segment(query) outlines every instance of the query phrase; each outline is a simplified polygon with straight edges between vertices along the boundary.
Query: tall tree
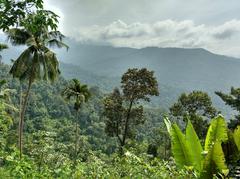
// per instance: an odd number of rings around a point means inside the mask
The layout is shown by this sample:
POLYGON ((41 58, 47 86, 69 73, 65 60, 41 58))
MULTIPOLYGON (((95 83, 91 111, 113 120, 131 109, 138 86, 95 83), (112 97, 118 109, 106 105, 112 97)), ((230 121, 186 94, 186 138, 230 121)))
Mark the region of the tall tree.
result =
POLYGON ((224 104, 231 106, 234 110, 238 111, 239 114, 234 117, 237 119, 231 119, 228 125, 228 127, 231 129, 235 129, 239 124, 240 126, 240 88, 236 88, 232 87, 230 93, 231 94, 225 94, 221 92, 218 91, 214 93, 217 95, 226 103, 224 104))
POLYGON ((55 53, 48 48, 54 46, 60 47, 64 47, 69 48, 62 42, 63 36, 57 29, 57 15, 49 11, 43 10, 39 10, 35 12, 30 14, 26 18, 22 20, 19 27, 10 29, 6 32, 10 41, 14 45, 26 45, 27 47, 19 57, 15 61, 9 73, 15 78, 17 78, 21 81, 27 81, 28 83, 24 98, 22 102, 20 111, 19 132, 19 142, 20 158, 22 155, 22 138, 24 117, 32 84, 33 84, 35 80, 43 79, 52 82, 56 80, 60 72, 59 69, 59 64, 55 53))
POLYGON ((72 79, 67 87, 63 90, 62 94, 67 101, 68 99, 68 101, 72 99, 74 100, 74 108, 76 112, 75 121, 75 156, 75 161, 76 161, 78 154, 78 142, 79 138, 78 133, 78 114, 82 104, 88 101, 91 95, 87 85, 83 84, 81 84, 79 80, 75 79, 72 79))
POLYGON ((158 84, 153 71, 149 71, 145 68, 140 69, 134 68, 129 70, 122 76, 121 85, 122 93, 116 88, 110 95, 105 98, 104 103, 105 108, 104 113, 107 119, 105 122, 106 126, 105 130, 108 135, 112 137, 117 137, 119 142, 120 148, 120 152, 123 153, 123 148, 126 144, 128 138, 133 138, 134 129, 138 124, 144 123, 143 114, 143 106, 138 104, 140 101, 144 101, 149 102, 150 100, 150 96, 158 96, 159 94, 158 88, 158 84))
POLYGON ((216 116, 217 112, 217 110, 213 107, 211 99, 208 95, 207 93, 200 91, 194 91, 188 94, 184 93, 179 97, 177 102, 171 107, 170 108, 170 114, 180 120, 185 122, 186 123, 188 119, 190 119, 199 137, 202 139, 206 134, 208 126, 208 120, 206 119, 210 119, 216 116))

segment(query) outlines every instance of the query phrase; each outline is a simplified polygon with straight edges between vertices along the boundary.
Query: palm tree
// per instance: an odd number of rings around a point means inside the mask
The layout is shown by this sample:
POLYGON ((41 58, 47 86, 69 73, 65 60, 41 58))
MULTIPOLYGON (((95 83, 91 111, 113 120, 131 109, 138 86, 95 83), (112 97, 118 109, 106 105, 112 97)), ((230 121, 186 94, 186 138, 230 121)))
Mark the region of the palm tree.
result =
POLYGON ((36 13, 29 14, 26 19, 22 22, 22 26, 18 28, 13 28, 7 31, 8 38, 10 42, 14 45, 26 45, 27 47, 17 59, 15 60, 10 72, 14 78, 19 78, 20 82, 24 81, 28 82, 27 88, 20 107, 19 134, 19 141, 20 159, 22 156, 22 149, 23 147, 22 140, 24 121, 25 114, 31 87, 35 80, 41 79, 52 82, 55 81, 60 73, 58 60, 55 53, 47 47, 57 46, 59 48, 64 47, 68 48, 68 46, 63 43, 62 40, 64 36, 58 31, 54 25, 53 15, 49 12, 43 10, 36 13))
POLYGON ((91 95, 87 85, 83 84, 81 84, 79 80, 75 79, 72 79, 67 87, 63 90, 62 94, 64 98, 68 101, 69 101, 72 99, 74 99, 74 110, 76 111, 75 126, 75 162, 78 154, 78 117, 78 115, 79 111, 83 103, 87 102, 91 95))

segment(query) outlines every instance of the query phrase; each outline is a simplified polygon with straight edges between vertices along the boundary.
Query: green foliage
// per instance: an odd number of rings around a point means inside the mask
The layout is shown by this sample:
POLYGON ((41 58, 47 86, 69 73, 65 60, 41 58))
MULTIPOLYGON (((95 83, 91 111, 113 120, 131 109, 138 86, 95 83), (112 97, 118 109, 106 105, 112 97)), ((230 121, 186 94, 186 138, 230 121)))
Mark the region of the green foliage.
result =
POLYGON ((150 96, 158 96, 159 94, 158 88, 158 84, 155 76, 153 71, 150 71, 145 68, 140 69, 134 68, 132 69, 128 69, 128 71, 127 72, 123 74, 121 82, 121 87, 123 91, 123 94, 126 99, 130 101, 141 100, 150 101, 149 95, 150 96))
MULTIPOLYGON (((13 19, 8 23, 5 23, 9 26, 0 28, 5 30, 9 40, 13 45, 24 45, 28 46, 14 62, 11 68, 10 73, 14 78, 18 78, 21 82, 27 79, 28 83, 25 96, 24 94, 22 101, 22 93, 20 92, 20 111, 19 130, 18 128, 19 136, 19 141, 18 141, 20 152, 20 159, 22 155, 22 140, 24 124, 24 119, 27 107, 30 92, 33 82, 40 79, 48 80, 52 81, 52 82, 56 80, 60 73, 58 60, 57 59, 55 53, 51 51, 48 46, 66 47, 67 48, 69 47, 62 42, 63 35, 57 30, 58 17, 54 12, 43 10, 43 1, 41 0, 39 1, 23 1, 18 2, 12 1, 4 1, 4 3, 1 3, 1 13, 6 10, 11 10, 12 15, 13 19), (30 3, 38 9, 31 11, 31 7, 27 7, 30 3), (17 28, 11 28, 10 25, 18 24, 17 28), (18 9, 18 11, 14 10, 18 9)), ((4 16, 3 20, 8 18, 9 14, 4 16)), ((0 25, 4 22, 0 21, 0 25)))
POLYGON ((203 150, 199 139, 191 123, 192 122, 188 122, 188 124, 186 130, 186 143, 189 149, 192 149, 188 152, 190 152, 191 162, 192 160, 193 165, 197 171, 200 171, 201 169, 202 154, 203 150))
POLYGON ((228 140, 227 129, 226 123, 224 118, 220 116, 214 119, 213 119, 209 128, 208 131, 205 141, 205 147, 204 149, 207 153, 204 160, 203 167, 202 177, 206 177, 210 178, 212 175, 218 171, 224 174, 228 174, 228 169, 225 163, 225 157, 222 148, 221 144, 227 141, 228 140), (215 166, 216 168, 212 167, 215 166))
MULTIPOLYGON (((97 87, 89 88, 75 79, 69 82, 61 78, 57 83, 50 85, 39 80, 54 82, 58 77, 60 73, 58 61, 51 47, 68 48, 62 41, 64 37, 57 29, 59 17, 53 12, 44 9, 42 0, 13 1, 5 0, 0 2, 0 29, 6 33, 10 42, 14 45, 24 45, 26 48, 14 62, 9 74, 20 80, 20 84, 8 75, 9 67, 0 63, 0 77, 6 79, 6 81, 0 80, 0 178, 195 178, 199 176, 210 178, 218 172, 225 174, 227 169, 221 144, 227 140, 226 126, 222 117, 213 120, 209 129, 205 143, 206 156, 202 156, 203 150, 193 127, 200 126, 204 129, 207 124, 204 120, 215 115, 216 111, 212 106, 211 101, 206 93, 194 92, 188 95, 182 95, 176 105, 171 109, 175 116, 182 117, 185 123, 189 117, 193 124, 189 120, 185 136, 178 126, 167 121, 172 140, 172 149, 178 169, 169 156, 170 142, 165 129, 162 128, 162 117, 164 112, 159 109, 147 108, 146 102, 150 102, 151 96, 159 96, 158 84, 153 72, 146 69, 129 69, 121 78, 121 90, 116 89, 113 93, 107 96, 102 104, 104 95, 97 87), (129 150, 120 156, 114 153, 117 143, 113 137, 117 137, 121 150, 126 144, 129 150), (16 149, 18 116, 16 107, 20 109, 19 132, 19 150, 16 149), (22 135, 25 131, 24 142, 24 154, 22 157, 22 135), (60 93, 64 87, 63 95, 69 103, 65 102, 60 93), (25 127, 23 125, 23 118, 26 118, 25 127), (21 82, 28 81, 27 85, 21 82), (32 91, 31 98, 27 100, 32 91), (160 158, 168 159, 166 162, 160 158), (7 86, 3 87, 7 81, 7 86)), ((239 129, 236 129, 232 135, 238 148, 239 129)), ((0 44, 0 51, 8 47, 0 44)))
POLYGON ((148 71, 146 68, 140 69, 133 68, 135 69, 130 69, 125 73, 123 74, 121 83, 122 93, 118 88, 114 89, 113 93, 107 96, 104 101, 104 114, 107 118, 105 122, 106 126, 105 130, 108 135, 112 137, 117 137, 120 145, 120 150, 122 153, 122 148, 125 146, 127 139, 133 139, 135 136, 134 132, 136 126, 144 123, 143 112, 143 106, 139 104, 140 100, 146 101, 150 101, 150 96, 155 96, 159 95, 158 88, 157 80, 154 76, 154 71, 148 71))
POLYGON ((19 0, 21 1, 13 0, 2 0, 4 1, 0 1, 0 18, 1 16, 0 23, 0 29, 4 31, 8 30, 11 27, 18 25, 21 21, 21 20, 25 18, 29 12, 30 12, 34 9, 38 9, 39 10, 43 9, 43 0, 19 0))
POLYGON ((74 103, 74 108, 77 112, 79 110, 82 104, 88 101, 91 95, 87 85, 83 84, 81 84, 79 80, 75 79, 72 79, 70 82, 69 86, 68 86, 63 90, 62 94, 65 98, 66 100, 70 101, 72 97, 73 98, 75 102, 74 103))
POLYGON ((59 67, 58 61, 54 52, 47 48, 49 41, 54 40, 60 43, 61 37, 61 33, 60 36, 56 36, 50 32, 46 31, 40 32, 44 29, 48 28, 43 26, 42 29, 39 29, 39 32, 32 32, 27 29, 23 29, 19 28, 11 29, 8 32, 8 36, 12 43, 18 45, 26 44, 28 47, 16 60, 11 68, 10 72, 13 76, 22 80, 28 79, 32 82, 37 79, 41 79, 53 81, 57 78, 60 72, 59 67))
MULTIPOLYGON (((231 94, 225 94, 221 92, 218 91, 214 93, 216 94, 224 101, 226 105, 228 105, 234 109, 234 110, 238 111, 239 114, 240 111, 240 97, 239 99, 240 93, 240 88, 236 88, 232 87, 230 93, 231 94)), ((236 115, 235 117, 236 119, 230 121, 229 125, 227 126, 231 129, 235 129, 239 124, 240 126, 240 114, 236 115)))
POLYGON ((240 151, 240 126, 238 126, 234 131, 233 136, 235 143, 239 151, 240 151))
POLYGON ((192 166, 192 162, 190 152, 189 146, 188 148, 187 144, 186 139, 184 134, 181 131, 179 127, 175 124, 174 123, 171 127, 171 132, 170 132, 172 140, 172 151, 175 158, 176 162, 177 165, 182 168, 185 166, 192 166))
POLYGON ((170 107, 170 111, 171 115, 187 123, 188 119, 192 122, 194 128, 195 128, 196 132, 201 139, 205 137, 206 131, 207 131, 208 123, 207 119, 211 119, 211 118, 216 116, 217 112, 215 108, 212 105, 211 99, 208 95, 208 94, 201 91, 194 91, 188 94, 183 93, 178 99, 178 101, 170 107))
MULTIPOLYGON (((198 138, 189 119, 186 131, 186 135, 183 134, 176 124, 171 125, 170 133, 172 141, 172 149, 175 160, 177 164, 181 168, 185 166, 190 168, 193 167, 197 172, 198 170, 198 175, 202 178, 211 178, 219 172, 224 175, 228 175, 228 169, 225 163, 225 159, 221 144, 227 141, 228 139, 226 123, 223 117, 219 116, 213 119, 208 130, 207 136, 205 140, 205 144, 204 153, 198 138)), ((167 125, 170 122, 166 121, 167 125)))
POLYGON ((81 84, 79 80, 75 79, 72 79, 69 85, 63 90, 62 94, 65 98, 65 99, 69 101, 73 98, 74 98, 74 108, 76 111, 75 129, 75 154, 74 156, 76 162, 78 155, 79 152, 78 147, 79 136, 78 135, 78 123, 77 116, 82 104, 88 101, 91 95, 87 85, 81 84))

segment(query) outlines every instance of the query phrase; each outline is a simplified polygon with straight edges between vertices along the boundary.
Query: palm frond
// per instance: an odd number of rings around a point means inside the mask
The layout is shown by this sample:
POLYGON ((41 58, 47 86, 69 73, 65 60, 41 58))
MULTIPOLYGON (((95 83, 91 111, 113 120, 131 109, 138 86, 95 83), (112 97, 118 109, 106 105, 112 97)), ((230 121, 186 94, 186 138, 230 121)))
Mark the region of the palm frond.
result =
POLYGON ((25 45, 27 41, 31 36, 31 34, 26 31, 27 30, 17 28, 13 28, 9 30, 6 33, 9 41, 14 45, 25 45))
POLYGON ((69 48, 69 46, 62 42, 56 39, 52 39, 48 41, 47 44, 49 47, 65 48, 68 50, 69 48))
POLYGON ((44 58, 46 67, 47 71, 45 71, 45 75, 43 76, 47 76, 47 80, 48 79, 52 82, 54 82, 58 77, 60 73, 59 67, 59 63, 56 57, 55 52, 54 54, 51 50, 47 51, 44 55, 46 56, 44 58))
POLYGON ((60 41, 64 40, 62 39, 66 37, 59 31, 51 31, 47 34, 49 35, 49 39, 59 39, 60 41))
POLYGON ((27 75, 26 76, 27 71, 29 71, 30 67, 31 69, 33 54, 34 52, 32 48, 30 47, 26 49, 15 61, 11 69, 10 70, 10 74, 12 74, 15 79, 15 77, 18 78, 25 79, 27 75))
POLYGON ((69 83, 67 87, 62 91, 62 95, 66 100, 70 100, 72 97, 75 101, 74 107, 77 111, 79 109, 82 104, 83 103, 87 102, 91 95, 89 90, 87 86, 88 85, 81 85, 80 81, 77 79, 72 79, 69 83))

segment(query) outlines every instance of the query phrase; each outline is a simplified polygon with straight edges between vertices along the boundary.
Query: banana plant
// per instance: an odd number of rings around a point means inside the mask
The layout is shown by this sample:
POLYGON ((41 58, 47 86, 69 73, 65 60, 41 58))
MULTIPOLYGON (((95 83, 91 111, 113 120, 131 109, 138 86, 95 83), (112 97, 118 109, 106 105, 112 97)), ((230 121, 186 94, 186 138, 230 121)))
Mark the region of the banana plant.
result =
POLYGON ((234 131, 233 136, 235 143, 239 151, 240 151, 240 126, 238 126, 234 131))
MULTIPOLYGON (((183 168, 185 167, 192 168, 196 171, 199 178, 209 179, 216 175, 220 173, 225 176, 228 175, 229 171, 225 161, 223 150, 221 144, 228 140, 227 130, 227 125, 224 118, 220 115, 213 119, 208 129, 204 147, 202 146, 200 141, 194 129, 190 120, 188 122, 185 135, 181 130, 176 124, 172 124, 167 118, 164 119, 169 133, 171 137, 172 147, 172 152, 176 163, 179 168, 183 168)), ((240 151, 240 143, 239 139, 240 133, 240 127, 234 131, 234 139, 239 151, 240 151)))

